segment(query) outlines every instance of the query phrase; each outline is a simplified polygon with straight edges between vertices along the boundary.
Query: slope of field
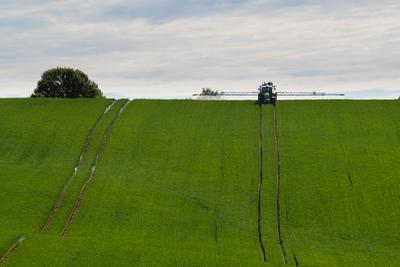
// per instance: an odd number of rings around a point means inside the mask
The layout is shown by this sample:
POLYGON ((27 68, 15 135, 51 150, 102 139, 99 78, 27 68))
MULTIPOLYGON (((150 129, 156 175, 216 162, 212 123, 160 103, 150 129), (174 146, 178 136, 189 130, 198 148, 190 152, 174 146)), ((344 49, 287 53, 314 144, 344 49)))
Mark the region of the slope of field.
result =
POLYGON ((0 249, 2 254, 22 232, 26 233, 26 240, 4 265, 11 266, 311 266, 396 266, 400 260, 400 224, 400 101, 280 101, 275 109, 269 104, 260 108, 251 101, 179 101, 133 100, 121 114, 119 110, 125 102, 119 102, 107 115, 96 133, 82 174, 74 189, 80 189, 95 159, 97 168, 67 233, 61 237, 59 231, 77 198, 77 190, 69 196, 64 210, 46 235, 39 232, 79 157, 86 137, 109 101, 102 100, 98 102, 39 100, 39 108, 29 100, 4 100, 0 106, 0 120, 6 127, 1 129, 0 164, 8 172, 0 174, 2 193, 0 211, 0 249), (261 244, 265 251, 266 262, 262 261, 261 244), (52 119, 47 122, 47 113, 51 113, 52 119), (55 121, 66 114, 68 119, 55 121), (260 174, 260 151, 263 156, 260 174), (45 125, 43 129, 36 129, 36 125, 45 125), (94 157, 102 149, 101 158, 94 157), (78 117, 86 112, 83 120, 78 117))
POLYGON ((112 132, 96 174, 67 237, 60 239, 53 236, 32 236, 10 261, 10 265, 60 265, 71 265, 78 263, 85 266, 103 264, 146 266, 197 266, 214 265, 231 266, 238 265, 257 266, 263 263, 257 239, 258 138, 258 107, 251 102, 155 101, 136 101, 131 103, 119 120, 112 132))
POLYGON ((282 204, 282 218, 284 225, 284 235, 291 262, 303 266, 397 266, 400 261, 400 166, 400 101, 288 101, 279 103, 278 107, 282 178, 281 198, 282 204))
POLYGON ((60 100, 38 99, 1 99, 0 104, 0 211, 0 254, 1 256, 22 233, 28 234, 34 232, 39 232, 64 182, 71 174, 84 144, 89 130, 111 100, 60 100))

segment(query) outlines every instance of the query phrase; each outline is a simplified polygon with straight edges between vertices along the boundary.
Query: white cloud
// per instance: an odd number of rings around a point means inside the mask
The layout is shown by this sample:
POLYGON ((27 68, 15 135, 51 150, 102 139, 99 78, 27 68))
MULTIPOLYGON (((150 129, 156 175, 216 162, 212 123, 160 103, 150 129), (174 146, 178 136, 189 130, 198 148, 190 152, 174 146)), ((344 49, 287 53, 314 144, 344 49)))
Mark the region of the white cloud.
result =
POLYGON ((111 6, 108 1, 81 1, 71 0, 50 2, 40 5, 15 3, 0 10, 0 34, 7 37, 0 44, 0 96, 22 96, 30 94, 41 72, 48 68, 56 66, 69 66, 80 68, 96 81, 107 95, 121 97, 186 97, 205 85, 221 90, 254 90, 261 81, 272 78, 283 89, 338 91, 358 91, 360 96, 369 90, 377 90, 382 92, 376 96, 400 95, 400 76, 398 70, 400 66, 400 23, 398 19, 400 5, 393 1, 359 1, 355 2, 333 1, 252 1, 233 4, 222 0, 210 10, 192 3, 193 7, 188 14, 162 14, 162 7, 173 5, 173 1, 121 1, 116 4, 136 11, 134 16, 104 15, 116 5, 111 6), (161 14, 159 18, 147 14, 149 9, 155 9, 154 15, 161 14), (195 8, 203 11, 196 14, 195 8))

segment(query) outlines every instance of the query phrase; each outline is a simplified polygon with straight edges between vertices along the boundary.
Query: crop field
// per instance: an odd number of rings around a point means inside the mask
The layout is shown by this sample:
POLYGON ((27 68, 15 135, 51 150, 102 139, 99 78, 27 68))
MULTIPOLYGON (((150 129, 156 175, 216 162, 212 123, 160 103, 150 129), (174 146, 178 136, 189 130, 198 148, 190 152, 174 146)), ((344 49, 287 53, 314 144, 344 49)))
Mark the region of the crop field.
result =
POLYGON ((283 210, 282 214, 284 236, 290 260, 294 263, 296 258, 299 266, 397 266, 400 261, 400 132, 400 101, 287 101, 278 105, 278 111, 282 178, 281 197, 283 210))
POLYGON ((71 172, 85 141, 86 136, 94 122, 106 107, 110 100, 91 101, 79 100, 72 101, 64 100, 44 100, 40 99, 26 100, 6 99, 8 100, 0 100, 0 198, 0 250, 1 256, 20 235, 38 232, 47 215, 48 211, 53 204, 53 200, 61 189, 64 182, 71 172))
POLYGON ((133 100, 33 100, 0 100, 0 192, 0 257, 7 252, 22 234, 25 238, 0 265, 11 266, 394 266, 400 261, 400 224, 400 103, 395 101, 280 101, 275 109, 270 105, 260 107, 249 101, 133 100))

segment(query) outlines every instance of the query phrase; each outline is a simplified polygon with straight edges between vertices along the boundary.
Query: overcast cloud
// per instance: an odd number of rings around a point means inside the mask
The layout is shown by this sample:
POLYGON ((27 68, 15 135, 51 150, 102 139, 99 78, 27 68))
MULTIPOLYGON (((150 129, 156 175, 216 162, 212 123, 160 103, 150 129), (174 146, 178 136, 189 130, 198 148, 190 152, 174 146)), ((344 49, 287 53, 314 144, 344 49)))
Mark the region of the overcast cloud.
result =
POLYGON ((248 1, 232 0, 208 1, 159 0, 115 1, 95 0, 35 1, 0 1, 0 97, 24 97, 30 94, 43 71, 54 66, 68 66, 81 69, 97 82, 105 94, 110 97, 149 98, 161 98, 188 97, 202 87, 210 87, 220 90, 255 90, 260 82, 272 79, 281 90, 318 90, 332 92, 344 92, 351 98, 393 98, 400 95, 400 2, 391 0, 369 1, 258 0, 248 1))

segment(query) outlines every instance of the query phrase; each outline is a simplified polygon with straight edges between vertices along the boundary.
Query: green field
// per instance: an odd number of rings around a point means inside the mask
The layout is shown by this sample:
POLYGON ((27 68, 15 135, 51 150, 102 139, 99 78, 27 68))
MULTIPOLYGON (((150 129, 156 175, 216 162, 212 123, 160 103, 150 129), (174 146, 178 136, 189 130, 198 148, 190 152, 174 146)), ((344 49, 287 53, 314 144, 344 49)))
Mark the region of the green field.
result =
POLYGON ((134 100, 120 113, 126 101, 117 101, 107 113, 103 113, 112 100, 33 100, 0 100, 0 191, 0 256, 4 254, 22 233, 27 237, 3 264, 9 266, 246 266, 284 266, 285 257, 289 266, 395 266, 400 260, 400 236, 398 232, 400 217, 400 103, 396 101, 280 101, 277 107, 278 132, 274 126, 273 106, 262 106, 262 143, 263 159, 262 186, 259 190, 259 154, 260 114, 258 106, 249 101, 134 100), (278 137, 280 156, 280 205, 277 211, 276 132, 278 137), (258 236, 258 215, 261 219, 261 233, 267 261, 263 262, 258 236), (284 256, 278 239, 278 215, 279 219, 284 256), (74 214, 66 234, 62 235, 70 214, 74 214), (53 217, 46 232, 42 229, 52 213, 53 217), (259 192, 261 197, 261 215, 257 213, 259 192), (63 188, 69 188, 60 202, 63 188), (73 169, 78 165, 78 172, 73 177, 73 169), (61 207, 53 211, 58 202, 61 207))
POLYGON ((284 232, 291 259, 295 254, 300 266, 397 266, 400 261, 400 143, 400 101, 288 101, 278 105, 280 142, 282 168, 282 199, 284 207, 284 232))
POLYGON ((28 234, 38 232, 43 224, 56 196, 60 192, 64 182, 71 173, 84 144, 88 132, 105 108, 112 101, 108 100, 89 101, 85 100, 58 100, 26 99, 20 100, 9 99, 0 101, 0 191, 0 250, 1 256, 15 240, 22 234, 28 234))

